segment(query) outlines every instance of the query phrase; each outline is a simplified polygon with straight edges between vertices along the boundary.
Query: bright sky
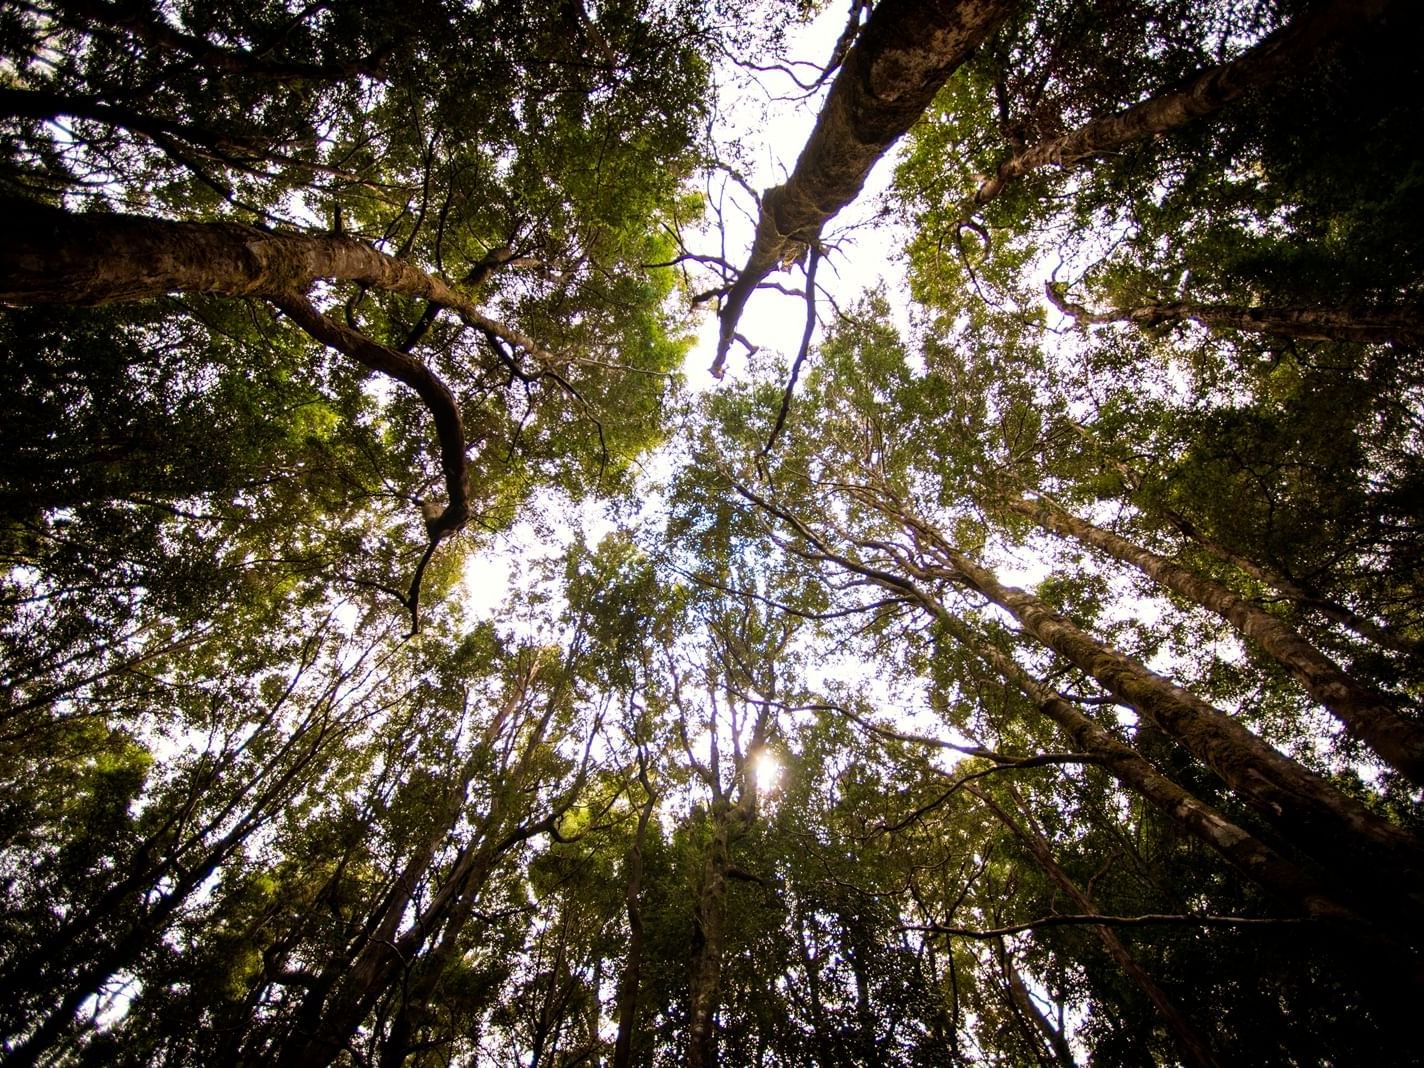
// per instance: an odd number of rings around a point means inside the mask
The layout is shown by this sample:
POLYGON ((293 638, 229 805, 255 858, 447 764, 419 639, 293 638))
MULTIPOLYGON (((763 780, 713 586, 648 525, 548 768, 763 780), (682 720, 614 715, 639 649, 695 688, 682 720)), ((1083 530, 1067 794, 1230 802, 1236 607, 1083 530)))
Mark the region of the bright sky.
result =
MULTIPOLYGON (((776 71, 752 72, 723 60, 716 73, 723 124, 714 131, 715 142, 741 154, 737 166, 752 187, 761 190, 783 182, 812 130, 828 84, 808 99, 788 75, 776 71)), ((465 566, 463 584, 467 609, 481 618, 493 615, 511 588, 527 578, 530 563, 563 552, 575 528, 557 518, 557 505, 547 516, 558 533, 553 541, 539 538, 532 523, 521 523, 489 548, 471 555, 465 566)), ((897 251, 905 246, 905 235, 889 225, 859 228, 838 250, 824 257, 818 270, 818 288, 845 307, 860 293, 884 279, 892 290, 903 285, 904 270, 897 251)), ((798 349, 805 324, 804 299, 765 289, 751 297, 738 331, 767 353, 780 353, 787 367, 798 349)), ((755 227, 756 205, 736 183, 726 179, 722 235, 713 216, 704 232, 686 236, 692 250, 715 255, 725 241, 726 258, 740 267, 747 255, 755 227)), ((793 28, 788 37, 788 54, 818 65, 826 61, 843 29, 847 13, 843 5, 832 5, 807 25, 793 28)), ((697 392, 718 386, 708 371, 714 356, 718 327, 711 301, 690 320, 699 338, 683 368, 689 388, 697 392)), ((873 215, 893 170, 889 157, 878 164, 861 196, 829 225, 828 237, 873 215)), ((614 525, 597 505, 584 505, 575 523, 594 544, 614 525)), ((738 344, 728 360, 728 379, 746 374, 746 349, 738 344)), ((800 267, 768 279, 799 290, 806 282, 800 267)), ((817 71, 809 65, 797 67, 797 76, 809 83, 817 71)), ((834 313, 823 299, 817 309, 823 323, 834 313)), ((714 198, 722 192, 723 176, 717 175, 711 188, 714 198)), ((656 456, 647 465, 659 466, 656 456)))

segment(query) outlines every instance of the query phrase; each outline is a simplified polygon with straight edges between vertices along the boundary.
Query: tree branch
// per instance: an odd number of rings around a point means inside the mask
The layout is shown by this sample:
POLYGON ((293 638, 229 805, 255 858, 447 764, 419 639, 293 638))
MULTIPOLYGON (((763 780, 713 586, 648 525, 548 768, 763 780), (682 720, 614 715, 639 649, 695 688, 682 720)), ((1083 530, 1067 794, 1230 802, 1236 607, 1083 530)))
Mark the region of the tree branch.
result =
POLYGON ((756 286, 782 261, 789 246, 814 244, 824 224, 857 196, 875 162, 917 121, 945 81, 998 26, 1013 6, 1012 0, 881 0, 848 51, 795 168, 786 182, 763 195, 754 243, 722 309, 718 350, 710 372, 720 380, 741 313, 756 286))
POLYGON ((1133 916, 1094 914, 1066 914, 1043 917, 1039 919, 992 929, 981 929, 935 924, 901 926, 900 930, 985 940, 998 938, 1043 928, 1087 925, 1109 927, 1127 927, 1169 925, 1203 927, 1279 927, 1321 922, 1315 917, 1241 917, 1216 915, 1148 914, 1133 916))

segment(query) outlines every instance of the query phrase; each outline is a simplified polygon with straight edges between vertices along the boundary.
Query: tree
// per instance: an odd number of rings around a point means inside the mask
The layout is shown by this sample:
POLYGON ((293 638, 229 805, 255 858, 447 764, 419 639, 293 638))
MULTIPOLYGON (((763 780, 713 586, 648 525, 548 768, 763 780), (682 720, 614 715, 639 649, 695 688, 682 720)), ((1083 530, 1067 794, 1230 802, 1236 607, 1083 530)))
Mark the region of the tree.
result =
POLYGON ((1424 917, 1421 377, 1420 14, 1407 4, 1146 0, 817 4, 409 2, 354 5, 38 0, 0 12, 0 305, 8 403, 0 445, 0 1046, 14 1064, 988 1065, 1414 1063, 1424 917), (828 230, 881 164, 894 172, 870 225, 900 227, 908 284, 844 293, 856 234, 828 230), (809 141, 758 197, 755 135, 726 136, 748 73, 771 111, 814 109, 809 141), (719 378, 736 338, 749 350, 733 381, 693 395, 679 387, 699 307, 714 300, 719 378), (762 349, 753 293, 775 287, 805 300, 798 351, 762 349), (822 14, 838 39, 810 64, 787 43, 822 14), (500 603, 469 595, 499 564, 516 556, 500 603), (741 249, 729 224, 741 208, 755 227, 741 249))

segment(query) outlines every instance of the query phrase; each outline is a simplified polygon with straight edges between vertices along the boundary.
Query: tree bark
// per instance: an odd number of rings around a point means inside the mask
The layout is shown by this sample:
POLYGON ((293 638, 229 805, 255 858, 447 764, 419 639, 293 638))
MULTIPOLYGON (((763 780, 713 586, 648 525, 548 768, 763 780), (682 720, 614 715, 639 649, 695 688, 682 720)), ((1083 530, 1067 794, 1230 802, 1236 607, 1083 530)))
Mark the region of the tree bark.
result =
POLYGON ((1144 715, 1206 765, 1241 798, 1258 810, 1298 847, 1327 866, 1344 865, 1347 870, 1363 864, 1381 879, 1401 885, 1416 903, 1424 865, 1424 852, 1415 838, 1279 752, 1229 716, 1132 659, 1105 646, 1023 590, 1001 584, 992 573, 951 548, 942 553, 960 577, 981 594, 1010 613, 1028 633, 1090 676, 1121 702, 1144 715))
POLYGON ((996 951, 1010 1001, 1022 1021, 1032 1025, 1032 1030, 1025 1026, 1025 1038, 1035 1046, 1035 1035, 1046 1044, 1051 1063, 1056 1063, 1061 1068, 1078 1068, 1064 1036, 1040 1011, 1001 939, 996 941, 996 951))
POLYGON ((646 800, 640 810, 634 840, 627 854, 627 881, 625 889, 625 906, 629 927, 628 945, 617 993, 618 1028, 612 1068, 631 1068, 632 1044, 636 1026, 644 934, 641 904, 641 894, 644 862, 643 853, 647 827, 658 799, 648 780, 645 749, 639 745, 640 777, 646 800))
MULTIPOLYGON (((1301 612, 1316 612, 1380 647, 1406 655, 1416 655, 1424 650, 1424 643, 1393 631, 1360 615, 1345 605, 1311 592, 1292 579, 1233 550, 1210 536, 1184 514, 1156 503, 1141 504, 1143 479, 1139 472, 1120 460, 1109 457, 1106 462, 1118 472, 1125 487, 1146 513, 1169 525, 1181 535, 1224 563, 1235 568, 1261 584, 1274 590, 1301 612)), ((1086 441, 1097 444, 1087 427, 1070 420, 1069 426, 1086 441)))
POLYGON ((998 197, 1009 181, 1046 166, 1067 167, 1137 141, 1159 136, 1213 113, 1251 91, 1270 84, 1296 68, 1302 67, 1321 51, 1377 19, 1390 7, 1392 0, 1329 0, 1302 14, 1233 60, 1207 69, 1184 85, 1108 116, 1091 121, 1069 134, 1029 147, 1002 162, 993 176, 982 183, 973 200, 980 207, 998 197))
POLYGON ((1158 302, 1094 313, 1066 299, 1051 282, 1044 286, 1050 300, 1066 315, 1073 317, 1079 324, 1131 323, 1146 328, 1168 323, 1193 321, 1214 330, 1234 330, 1275 335, 1303 340, 1417 345, 1424 340, 1424 319, 1415 308, 1354 307, 1350 308, 1268 308, 1174 302, 1158 302))
POLYGON ((483 314, 470 299, 440 279, 351 237, 330 234, 276 233, 232 222, 173 222, 120 214, 73 214, 29 201, 4 201, 12 219, 0 251, 0 303, 91 305, 156 297, 171 292, 196 292, 268 299, 313 338, 412 388, 430 412, 435 423, 447 493, 446 508, 425 523, 431 543, 403 600, 418 628, 418 599, 424 567, 439 540, 463 528, 471 516, 464 429, 458 405, 449 388, 420 361, 321 314, 303 295, 319 280, 343 281, 427 300, 434 307, 453 310, 463 322, 523 350, 547 368, 560 361, 522 333, 483 314))
POLYGON ((729 290, 722 310, 718 349, 711 374, 722 377, 726 356, 745 304, 753 291, 793 247, 812 244, 827 221, 856 198, 875 163, 923 113, 947 79, 999 25, 1015 5, 1011 0, 880 0, 846 56, 789 180, 763 194, 754 242, 746 264, 729 290))
POLYGON ((1138 569, 1164 587, 1226 619, 1245 638, 1254 643, 1298 680, 1313 699, 1331 711, 1346 727, 1388 763, 1417 784, 1424 784, 1424 729, 1403 714, 1398 702, 1355 681, 1329 658, 1318 651, 1286 623, 1214 581, 1068 513, 1043 498, 1010 502, 1008 508, 1034 520, 1046 529, 1076 539, 1138 569))
POLYGON ((1072 741, 1077 750, 1097 756, 1105 769, 1123 785, 1142 797, 1252 881, 1308 916, 1321 919, 1354 920, 1354 913, 1298 866, 1168 778, 1135 750, 1086 715, 1077 705, 1034 679, 1007 654, 971 634, 967 626, 934 601, 932 613, 959 643, 982 660, 1011 686, 1019 690, 1072 741))

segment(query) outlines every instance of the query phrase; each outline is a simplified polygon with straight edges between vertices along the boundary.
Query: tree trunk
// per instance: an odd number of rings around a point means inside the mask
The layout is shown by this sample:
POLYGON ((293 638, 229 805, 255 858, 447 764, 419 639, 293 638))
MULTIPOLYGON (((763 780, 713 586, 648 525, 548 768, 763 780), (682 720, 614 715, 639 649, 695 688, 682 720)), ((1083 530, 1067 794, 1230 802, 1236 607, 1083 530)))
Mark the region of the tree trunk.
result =
POLYGON ((1198 526, 1177 511, 1163 512, 1167 521, 1181 534, 1221 561, 1237 568, 1250 577, 1274 590, 1301 612, 1316 612, 1379 647, 1409 656, 1417 655, 1424 651, 1424 642, 1397 633, 1363 616, 1338 602, 1312 593, 1291 579, 1236 552, 1202 532, 1198 526))
POLYGON ((618 1028, 612 1068, 630 1068, 633 1039, 636 1027, 644 933, 641 905, 641 895, 643 872, 643 852, 647 828, 657 800, 649 785, 644 750, 639 746, 640 779, 647 797, 640 811, 635 837, 627 855, 627 881, 625 889, 625 906, 629 927, 629 941, 617 993, 618 1028))
MULTIPOLYGON (((1095 930, 1106 951, 1155 1007, 1188 1063, 1201 1068, 1220 1068, 1208 1043, 1151 976, 1133 956, 1111 928, 1099 925, 1095 930)), ((1080 888, 1056 861, 1048 843, 1029 818, 1022 825, 984 792, 967 786, 967 791, 982 803, 1013 833, 1026 845, 1044 871, 1071 898, 1083 914, 1097 914, 1101 911, 1089 895, 1080 888)), ((1021 814, 1025 814, 1020 800, 1021 814)))
POLYGON ((1403 714, 1398 702, 1355 681, 1284 622, 1216 582, 1072 515, 1045 499, 1012 501, 1007 507, 1029 517, 1048 530, 1068 536, 1135 567, 1167 589, 1227 620, 1242 636, 1257 645, 1298 680, 1313 699, 1334 713, 1353 735, 1361 739, 1384 760, 1416 784, 1424 784, 1424 729, 1403 714))
POLYGON ((953 549, 943 552, 960 577, 978 592, 1013 615, 1027 632, 1090 676, 1127 707, 1135 708, 1209 767, 1244 800, 1256 808, 1292 842, 1327 866, 1343 864, 1348 871, 1362 863, 1381 880, 1404 888, 1416 903, 1424 865, 1424 851, 1412 835, 1377 815, 1269 745, 1232 718, 1125 655, 1107 647, 1021 589, 1001 585, 994 575, 953 549))
POLYGON ((787 182, 764 193, 754 242, 746 264, 731 287, 722 310, 719 343, 711 374, 720 378, 737 324, 750 294, 781 261, 789 249, 814 243, 825 223, 856 198, 874 165, 923 113, 946 80, 998 26, 1015 4, 1010 0, 882 0, 875 7, 834 80, 814 128, 787 182))
POLYGON ((1015 1010, 1021 1021, 1026 1020, 1033 1030, 1024 1027, 1026 1040, 1036 1047, 1035 1034, 1046 1043, 1050 1056, 1050 1062, 1058 1064, 1062 1068, 1078 1068, 1063 1034, 1040 1012, 1001 939, 996 943, 996 951, 1008 994, 1015 1010))
POLYGON ((716 798, 711 807, 712 836, 704 862, 695 917, 695 932, 689 994, 689 1031, 688 1060, 689 1068, 715 1068, 717 1055, 714 1019, 719 997, 721 961, 725 936, 725 906, 727 870, 730 865, 730 840, 733 806, 724 798, 716 798))
POLYGON ((1315 57, 1318 52, 1382 16, 1393 0, 1329 0, 1300 16, 1230 62, 1204 70, 1182 88, 1167 92, 1114 114, 1091 121, 1071 133, 1025 149, 1001 163, 993 177, 982 183, 973 200, 980 206, 997 198, 1009 181, 1047 165, 1066 167, 1135 142, 1167 133, 1194 120, 1213 113, 1252 90, 1266 86, 1315 57))
MULTIPOLYGON (((1407 655, 1416 655, 1424 649, 1424 643, 1396 633, 1362 616, 1340 603, 1309 592, 1294 581, 1229 548, 1209 536, 1182 513, 1156 504, 1141 505, 1140 496, 1143 480, 1139 472, 1120 460, 1108 457, 1106 462, 1118 472, 1126 488, 1147 512, 1168 524, 1206 552, 1280 594, 1302 612, 1316 612, 1382 648, 1407 655)), ((1096 440, 1088 428, 1070 420, 1069 425, 1083 440, 1096 444, 1096 440)))
POLYGON ((1010 685, 1024 693, 1039 711, 1060 727, 1078 750, 1096 757, 1105 769, 1125 787, 1138 794, 1254 882, 1308 916, 1336 920, 1356 920, 1355 914, 1299 867, 1178 785, 1132 748, 1107 731, 1066 698, 1042 685, 1003 651, 972 635, 967 627, 940 605, 935 617, 957 641, 997 672, 1010 685))
POLYGON ((1307 340, 1418 345, 1424 338, 1424 319, 1415 308, 1356 307, 1352 308, 1269 308, 1165 302, 1094 312, 1066 300, 1050 282, 1045 287, 1050 300, 1063 312, 1083 324, 1130 323, 1146 328, 1168 323, 1193 321, 1214 330, 1234 330, 1307 340))

